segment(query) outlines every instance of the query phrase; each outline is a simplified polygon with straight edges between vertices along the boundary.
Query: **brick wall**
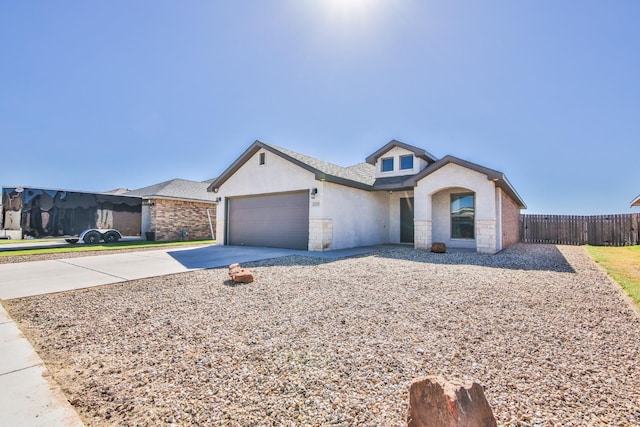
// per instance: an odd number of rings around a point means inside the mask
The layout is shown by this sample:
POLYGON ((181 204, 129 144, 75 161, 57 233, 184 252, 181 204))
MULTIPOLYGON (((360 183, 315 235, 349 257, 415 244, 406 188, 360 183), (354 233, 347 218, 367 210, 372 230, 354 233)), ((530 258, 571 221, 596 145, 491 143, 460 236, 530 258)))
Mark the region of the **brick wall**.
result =
POLYGON ((156 240, 161 241, 168 241, 181 240, 181 231, 186 231, 186 235, 182 240, 190 240, 211 239, 211 230, 207 213, 207 209, 210 209, 211 223, 216 234, 216 204, 198 202, 155 199, 154 204, 151 208, 151 229, 156 231, 156 240))
POLYGON ((139 211, 137 212, 119 211, 115 210, 112 213, 113 223, 112 227, 116 229, 126 236, 140 236, 141 232, 141 214, 139 211))
POLYGON ((502 245, 503 249, 508 247, 520 241, 520 209, 516 203, 501 190, 502 220, 502 245))

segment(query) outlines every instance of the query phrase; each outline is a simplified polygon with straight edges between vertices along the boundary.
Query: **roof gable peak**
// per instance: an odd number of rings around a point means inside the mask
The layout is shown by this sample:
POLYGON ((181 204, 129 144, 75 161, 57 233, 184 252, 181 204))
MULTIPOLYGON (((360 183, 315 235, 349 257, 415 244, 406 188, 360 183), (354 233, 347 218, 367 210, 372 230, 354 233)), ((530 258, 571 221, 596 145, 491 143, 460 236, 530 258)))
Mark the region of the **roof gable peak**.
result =
POLYGON ((393 148, 398 147, 413 152, 415 156, 424 160, 428 163, 434 163, 439 159, 433 155, 425 150, 402 142, 394 139, 370 155, 366 158, 366 162, 370 164, 375 164, 378 158, 393 148))

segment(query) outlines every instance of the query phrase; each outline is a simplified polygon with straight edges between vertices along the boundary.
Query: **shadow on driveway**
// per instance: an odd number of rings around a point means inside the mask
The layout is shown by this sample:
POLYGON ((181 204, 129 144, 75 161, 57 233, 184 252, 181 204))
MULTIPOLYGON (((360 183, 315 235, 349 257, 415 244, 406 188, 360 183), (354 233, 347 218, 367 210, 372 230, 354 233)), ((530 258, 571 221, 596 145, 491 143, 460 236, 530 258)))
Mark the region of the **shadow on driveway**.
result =
POLYGON ((276 248, 241 246, 213 245, 210 246, 181 250, 168 251, 167 253, 186 268, 193 269, 202 269, 226 267, 234 263, 244 263, 279 258, 289 256, 299 256, 331 260, 370 253, 378 251, 381 247, 367 247, 321 252, 276 248))
MULTIPOLYGON (((215 245, 190 249, 169 251, 167 253, 186 268, 193 269, 202 269, 226 267, 234 263, 244 263, 261 261, 289 256, 298 256, 308 258, 322 259, 328 262, 341 258, 371 254, 381 258, 381 263, 386 258, 436 264, 463 265, 471 265, 518 270, 528 270, 549 271, 565 273, 574 273, 576 272, 555 245, 545 244, 517 244, 495 255, 479 254, 473 250, 449 249, 445 254, 438 254, 425 250, 416 250, 409 246, 401 245, 384 245, 320 252, 289 249, 259 247, 215 245)), ((301 258, 299 265, 308 265, 301 258)))

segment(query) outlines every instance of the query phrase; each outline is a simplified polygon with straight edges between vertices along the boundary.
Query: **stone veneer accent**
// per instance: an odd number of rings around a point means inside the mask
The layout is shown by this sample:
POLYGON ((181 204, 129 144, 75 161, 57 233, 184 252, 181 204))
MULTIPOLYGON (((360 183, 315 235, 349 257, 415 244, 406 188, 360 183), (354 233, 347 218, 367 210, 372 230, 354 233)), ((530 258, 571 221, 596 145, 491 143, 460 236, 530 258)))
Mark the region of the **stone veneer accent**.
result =
POLYGON ((333 238, 333 228, 332 219, 322 218, 324 219, 309 219, 309 240, 308 249, 311 251, 318 251, 329 250, 332 248, 333 238))
POLYGON ((431 249, 432 239, 432 221, 426 220, 414 220, 414 249, 431 249))
POLYGON ((504 249, 520 241, 520 208, 510 197, 506 195, 504 191, 501 191, 500 198, 501 196, 502 216, 502 248, 504 249))
POLYGON ((216 232, 216 205, 212 203, 163 199, 153 199, 154 205, 150 207, 150 229, 156 231, 156 240, 161 241, 172 241, 181 239, 180 233, 183 229, 187 233, 183 240, 189 240, 212 239, 211 231, 207 214, 207 209, 211 209, 210 214, 214 232, 216 232))
POLYGON ((496 253, 496 220, 476 220, 476 247, 478 253, 487 253, 492 254, 496 253))

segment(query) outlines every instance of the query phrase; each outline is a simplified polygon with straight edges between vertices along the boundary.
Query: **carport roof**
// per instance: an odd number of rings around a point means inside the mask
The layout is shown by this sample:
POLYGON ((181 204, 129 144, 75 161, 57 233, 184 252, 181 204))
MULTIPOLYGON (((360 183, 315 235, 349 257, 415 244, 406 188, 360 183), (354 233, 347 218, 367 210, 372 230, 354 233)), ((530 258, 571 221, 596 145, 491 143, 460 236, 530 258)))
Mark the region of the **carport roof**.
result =
POLYGON ((137 196, 150 199, 159 198, 215 203, 215 195, 207 191, 208 183, 181 179, 173 179, 156 184, 127 192, 126 195, 137 196))

